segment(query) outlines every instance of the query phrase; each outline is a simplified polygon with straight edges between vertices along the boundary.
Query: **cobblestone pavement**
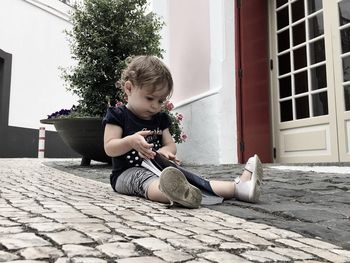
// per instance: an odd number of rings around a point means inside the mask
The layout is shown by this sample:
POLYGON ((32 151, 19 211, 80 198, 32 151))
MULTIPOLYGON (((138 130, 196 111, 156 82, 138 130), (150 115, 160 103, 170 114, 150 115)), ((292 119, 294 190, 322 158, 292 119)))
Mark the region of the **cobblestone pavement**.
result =
MULTIPOLYGON (((79 168, 71 169, 69 173, 48 166, 36 159, 0 159, 0 262, 51 262, 60 263, 111 262, 130 263, 186 262, 190 263, 229 262, 350 262, 350 251, 330 243, 266 224, 243 219, 232 215, 204 207, 192 210, 179 208, 168 209, 163 204, 154 203, 138 198, 119 195, 113 192, 108 184, 72 175, 71 170, 78 174, 79 168)), ((88 175, 104 174, 105 169, 90 167, 88 175)))
MULTIPOLYGON (((325 173, 307 172, 287 170, 282 171, 275 169, 276 165, 264 164, 264 176, 263 191, 260 204, 253 204, 231 200, 227 200, 222 205, 210 206, 208 208, 242 218, 257 223, 263 223, 280 228, 293 231, 308 237, 316 237, 344 248, 350 250, 350 175, 335 173, 335 170, 343 168, 326 165, 321 167, 325 173), (334 173, 325 172, 334 169, 334 173)), ((62 170, 87 178, 109 183, 110 166, 96 162, 91 167, 81 167, 78 159, 69 161, 49 162, 47 164, 62 170)), ((242 173, 243 165, 224 165, 220 166, 187 166, 187 168, 200 174, 209 179, 231 180, 242 173)), ((338 165, 350 165, 345 163, 338 165)))

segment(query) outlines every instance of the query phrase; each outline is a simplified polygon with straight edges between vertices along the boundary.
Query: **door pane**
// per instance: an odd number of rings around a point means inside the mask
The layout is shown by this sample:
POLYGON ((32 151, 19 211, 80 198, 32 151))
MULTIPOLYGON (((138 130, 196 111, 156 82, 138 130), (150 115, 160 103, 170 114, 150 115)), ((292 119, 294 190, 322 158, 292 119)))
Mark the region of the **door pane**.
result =
POLYGON ((301 47, 293 51, 294 57, 294 70, 297 70, 303 68, 307 65, 306 48, 306 46, 301 47))
POLYGON ((277 0, 276 2, 276 6, 277 8, 287 3, 289 1, 287 0, 277 0))
POLYGON ((299 44, 304 43, 306 39, 305 26, 305 22, 303 22, 298 24, 294 26, 293 27, 293 31, 292 29, 293 35, 293 46, 295 46, 299 44))
POLYGON ((295 99, 296 107, 296 117, 297 119, 301 119, 310 117, 309 110, 309 101, 308 96, 304 96, 304 97, 297 98, 295 99))
POLYGON ((314 68, 311 69, 311 89, 314 90, 321 89, 327 87, 326 68, 326 67, 327 66, 324 65, 314 68))
POLYGON ((341 38, 341 43, 342 51, 341 49, 342 54, 349 52, 350 52, 350 27, 340 30, 341 38))
POLYGON ((299 94, 304 93, 308 91, 308 80, 307 71, 302 71, 304 72, 300 72, 296 74, 295 74, 294 78, 295 88, 295 94, 299 94))
POLYGON ((350 111, 350 85, 348 85, 344 87, 344 91, 345 103, 345 107, 346 109, 344 110, 349 111, 350 111))
POLYGON ((324 61, 325 59, 325 51, 324 40, 322 39, 311 43, 310 44, 310 60, 311 64, 313 64, 324 61))
POLYGON ((279 79, 279 90, 280 98, 283 98, 288 97, 292 95, 291 77, 289 76, 287 77, 286 77, 279 79))
POLYGON ((339 22, 341 26, 346 24, 350 23, 350 0, 344 0, 340 2, 339 2, 338 6, 339 12, 339 22))
POLYGON ((286 54, 279 56, 278 55, 279 71, 279 75, 282 75, 290 72, 291 68, 290 63, 290 57, 289 53, 286 53, 286 54))
POLYGON ((292 3, 292 22, 295 22, 305 17, 305 11, 304 4, 304 0, 298 0, 292 3))
POLYGON ((288 101, 284 101, 280 102, 280 108, 281 122, 289 121, 293 120, 293 115, 292 100, 286 100, 288 101))
POLYGON ((348 56, 343 58, 343 74, 344 82, 349 81, 350 81, 350 56, 348 56))
POLYGON ((277 12, 277 28, 278 30, 287 26, 288 26, 289 22, 289 15, 288 11, 289 9, 287 5, 286 7, 285 7, 277 12))
POLYGON ((327 92, 324 92, 315 94, 312 95, 313 105, 313 116, 318 116, 327 115, 328 113, 328 103, 327 92))
POLYGON ((289 30, 288 28, 287 30, 281 31, 283 32, 278 33, 278 53, 279 53, 290 48, 289 30))
POLYGON ((312 39, 319 36, 324 34, 324 27, 323 18, 322 14, 319 14, 315 16, 310 18, 309 21, 309 39, 312 39))
POLYGON ((307 0, 308 6, 308 14, 311 14, 321 9, 322 9, 322 0, 307 0))

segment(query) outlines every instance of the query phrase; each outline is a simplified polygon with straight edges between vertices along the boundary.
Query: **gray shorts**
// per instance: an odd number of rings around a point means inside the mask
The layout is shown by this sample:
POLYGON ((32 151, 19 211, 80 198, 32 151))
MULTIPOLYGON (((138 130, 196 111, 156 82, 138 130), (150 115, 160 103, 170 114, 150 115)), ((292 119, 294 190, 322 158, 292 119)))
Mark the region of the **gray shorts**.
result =
POLYGON ((133 167, 126 170, 118 177, 116 182, 115 189, 118 193, 128 195, 144 197, 148 200, 147 194, 147 190, 151 183, 159 178, 157 175, 146 169, 142 167, 133 167))

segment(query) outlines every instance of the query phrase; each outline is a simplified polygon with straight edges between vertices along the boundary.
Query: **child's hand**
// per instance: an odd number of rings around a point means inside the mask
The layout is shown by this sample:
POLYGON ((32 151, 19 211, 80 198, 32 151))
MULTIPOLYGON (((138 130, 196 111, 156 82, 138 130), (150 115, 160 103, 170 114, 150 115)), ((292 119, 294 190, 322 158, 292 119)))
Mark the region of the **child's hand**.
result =
POLYGON ((157 152, 165 157, 170 160, 174 162, 179 165, 180 165, 180 162, 172 152, 165 150, 167 149, 161 148, 157 151, 157 152))
POLYGON ((138 152, 141 158, 148 159, 153 159, 155 155, 155 152, 151 151, 154 146, 153 144, 149 144, 144 138, 152 133, 152 131, 140 131, 130 136, 131 138, 130 146, 138 152))

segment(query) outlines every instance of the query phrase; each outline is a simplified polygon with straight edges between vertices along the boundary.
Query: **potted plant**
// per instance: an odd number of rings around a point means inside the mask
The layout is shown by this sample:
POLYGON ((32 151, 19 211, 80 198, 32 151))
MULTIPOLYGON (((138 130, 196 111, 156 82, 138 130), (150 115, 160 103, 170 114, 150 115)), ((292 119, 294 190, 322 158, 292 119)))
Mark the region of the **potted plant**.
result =
MULTIPOLYGON (((147 0, 84 0, 82 5, 76 5, 71 15, 73 30, 65 32, 69 38, 72 57, 77 63, 74 67, 62 69, 62 76, 67 85, 66 89, 79 96, 78 105, 68 110, 62 110, 49 115, 47 119, 40 121, 47 124, 54 124, 57 131, 64 141, 76 151, 83 156, 82 165, 89 165, 91 160, 110 162, 110 158, 105 153, 103 149, 103 134, 102 119, 105 114, 107 106, 116 103, 125 103, 123 91, 115 88, 115 83, 120 77, 122 71, 126 65, 126 59, 131 56, 148 54, 162 57, 163 51, 160 47, 160 31, 164 23, 152 12, 146 14, 147 0)), ((173 122, 170 130, 176 142, 182 142, 186 135, 182 134, 180 124, 183 116, 171 114, 172 104, 168 104, 164 110, 169 112, 173 122)))

